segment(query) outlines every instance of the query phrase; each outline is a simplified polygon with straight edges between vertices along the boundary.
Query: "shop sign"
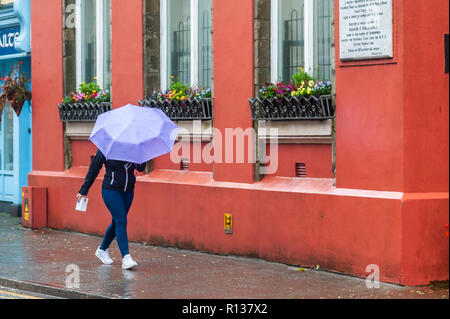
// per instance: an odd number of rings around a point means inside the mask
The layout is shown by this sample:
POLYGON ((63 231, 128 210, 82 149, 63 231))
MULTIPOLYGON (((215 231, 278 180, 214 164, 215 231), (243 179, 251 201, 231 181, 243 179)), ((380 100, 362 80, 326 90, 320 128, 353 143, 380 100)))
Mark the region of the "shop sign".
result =
POLYGON ((0 56, 4 56, 7 55, 20 53, 20 51, 16 50, 15 46, 18 36, 19 38, 20 32, 20 26, 18 25, 16 26, 8 27, 4 28, 0 28, 0 56))

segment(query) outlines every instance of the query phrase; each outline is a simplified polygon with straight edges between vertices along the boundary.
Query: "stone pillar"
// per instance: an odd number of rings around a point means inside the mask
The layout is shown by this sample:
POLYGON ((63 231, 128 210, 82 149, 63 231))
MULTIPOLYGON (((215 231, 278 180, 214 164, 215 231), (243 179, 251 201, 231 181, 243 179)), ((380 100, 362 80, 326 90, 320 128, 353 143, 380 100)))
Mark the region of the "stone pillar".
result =
POLYGON ((143 62, 144 70, 144 97, 146 98, 155 90, 160 89, 160 0, 144 0, 143 9, 143 16, 144 50, 143 54, 144 64, 143 62))

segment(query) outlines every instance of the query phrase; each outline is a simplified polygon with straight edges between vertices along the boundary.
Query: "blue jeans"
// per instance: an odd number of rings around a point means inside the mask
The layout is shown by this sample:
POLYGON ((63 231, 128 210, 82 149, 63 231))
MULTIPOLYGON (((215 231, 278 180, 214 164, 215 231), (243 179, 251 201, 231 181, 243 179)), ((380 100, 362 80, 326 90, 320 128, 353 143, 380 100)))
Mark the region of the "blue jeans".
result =
POLYGON ((123 257, 129 253, 127 231, 127 216, 134 197, 134 191, 124 192, 110 190, 102 188, 102 196, 105 203, 112 216, 112 222, 106 232, 102 243, 100 249, 104 250, 108 249, 114 238, 116 238, 120 251, 123 257))

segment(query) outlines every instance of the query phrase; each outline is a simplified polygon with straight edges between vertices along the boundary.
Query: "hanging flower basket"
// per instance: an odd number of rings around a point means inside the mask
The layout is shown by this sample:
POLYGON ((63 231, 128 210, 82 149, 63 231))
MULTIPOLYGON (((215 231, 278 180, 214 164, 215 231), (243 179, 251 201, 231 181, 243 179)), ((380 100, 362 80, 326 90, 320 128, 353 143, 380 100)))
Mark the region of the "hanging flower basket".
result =
POLYGON ((23 61, 17 65, 13 65, 9 74, 4 78, 0 78, 3 80, 3 84, 1 87, 2 91, 0 95, 0 123, 1 121, 1 117, 4 108, 7 102, 11 105, 17 115, 20 116, 21 111, 25 102, 31 100, 31 93, 28 89, 28 84, 29 78, 22 70, 23 61))
POLYGON ((195 98, 193 99, 187 99, 178 101, 172 100, 164 100, 166 101, 148 99, 139 101, 140 106, 148 107, 157 108, 161 110, 172 120, 176 121, 199 120, 211 120, 213 116, 212 103, 212 98, 195 98))
POLYGON ((335 110, 332 101, 332 95, 320 95, 322 96, 294 97, 296 96, 279 98, 275 97, 262 99, 258 98, 249 99, 251 112, 253 120, 268 120, 275 121, 298 120, 325 120, 335 118, 335 110))

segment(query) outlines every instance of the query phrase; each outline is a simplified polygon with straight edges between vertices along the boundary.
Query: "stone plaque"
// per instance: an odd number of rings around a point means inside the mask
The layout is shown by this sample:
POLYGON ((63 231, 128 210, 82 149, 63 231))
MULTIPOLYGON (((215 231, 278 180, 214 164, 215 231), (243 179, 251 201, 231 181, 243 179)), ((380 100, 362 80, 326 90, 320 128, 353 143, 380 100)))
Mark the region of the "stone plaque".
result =
POLYGON ((389 58, 393 58, 393 7, 392 0, 339 0, 339 7, 340 48, 340 60, 357 60, 368 59, 389 58))

